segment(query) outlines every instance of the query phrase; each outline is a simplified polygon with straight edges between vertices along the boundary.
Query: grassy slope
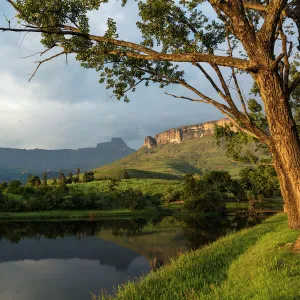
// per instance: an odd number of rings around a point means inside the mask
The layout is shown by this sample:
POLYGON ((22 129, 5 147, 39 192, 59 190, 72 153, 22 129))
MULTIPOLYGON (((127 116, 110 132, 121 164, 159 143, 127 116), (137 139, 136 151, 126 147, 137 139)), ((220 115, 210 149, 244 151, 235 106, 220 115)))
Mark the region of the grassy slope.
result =
POLYGON ((131 283, 119 288, 117 299, 143 299, 160 300, 191 299, 255 299, 259 300, 278 299, 300 299, 300 255, 292 251, 292 245, 298 237, 300 232, 288 229, 285 214, 279 214, 256 226, 225 237, 199 250, 183 255, 168 266, 150 274, 136 283, 131 283))
POLYGON ((227 170, 235 177, 238 173, 239 169, 245 165, 231 161, 225 154, 225 149, 218 146, 214 137, 207 136, 197 140, 186 141, 180 144, 174 144, 160 145, 152 149, 142 148, 130 155, 109 165, 104 166, 100 168, 94 169, 96 178, 107 176, 116 176, 123 177, 125 168, 132 177, 141 178, 158 178, 175 179, 182 176, 186 173, 200 173, 212 170, 227 170))

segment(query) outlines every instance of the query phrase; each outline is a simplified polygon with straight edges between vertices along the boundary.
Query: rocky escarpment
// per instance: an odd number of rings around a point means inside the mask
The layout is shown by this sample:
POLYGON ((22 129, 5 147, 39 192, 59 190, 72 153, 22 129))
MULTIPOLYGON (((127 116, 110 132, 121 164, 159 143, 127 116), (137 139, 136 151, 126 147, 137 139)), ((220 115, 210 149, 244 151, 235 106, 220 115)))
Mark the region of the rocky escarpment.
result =
POLYGON ((207 122, 198 124, 179 127, 170 129, 158 134, 154 137, 148 136, 145 138, 144 145, 145 147, 150 148, 156 147, 157 145, 162 144, 162 145, 170 143, 180 143, 184 141, 198 139, 204 136, 214 135, 214 125, 224 126, 226 124, 230 124, 230 121, 227 119, 219 119, 221 120, 207 122))

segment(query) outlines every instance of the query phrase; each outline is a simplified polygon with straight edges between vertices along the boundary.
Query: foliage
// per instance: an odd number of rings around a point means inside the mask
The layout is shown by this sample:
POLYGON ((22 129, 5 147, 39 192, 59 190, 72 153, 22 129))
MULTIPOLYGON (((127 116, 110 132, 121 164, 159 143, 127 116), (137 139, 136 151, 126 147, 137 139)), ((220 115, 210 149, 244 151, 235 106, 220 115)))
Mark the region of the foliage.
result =
POLYGON ((27 181, 27 185, 33 187, 37 187, 41 185, 41 181, 39 177, 40 176, 35 175, 33 176, 29 176, 27 181))
POLYGON ((240 171, 240 182, 241 186, 246 194, 255 199, 259 197, 272 197, 277 196, 281 194, 280 189, 279 182, 275 171, 273 166, 261 165, 257 167, 249 167, 245 168, 240 171))
POLYGON ((43 185, 46 186, 47 184, 47 174, 48 176, 47 172, 44 172, 43 175, 43 185))
POLYGON ((0 189, 3 193, 5 191, 8 185, 8 183, 7 182, 4 182, 0 183, 0 189))
POLYGON ((172 187, 168 187, 164 193, 163 198, 163 200, 165 203, 169 203, 181 200, 182 196, 182 191, 178 190, 174 190, 172 187))
POLYGON ((68 183, 67 182, 67 180, 63 172, 60 172, 59 175, 58 183, 61 185, 68 183))
POLYGON ((94 172, 90 171, 91 172, 84 172, 83 177, 83 182, 90 182, 94 181, 94 172))
POLYGON ((12 180, 14 181, 11 181, 8 185, 6 190, 8 193, 17 194, 19 193, 20 188, 22 184, 21 182, 17 180, 12 180))
POLYGON ((232 181, 231 177, 228 172, 224 171, 213 171, 208 173, 204 174, 202 178, 198 180, 194 178, 192 174, 187 174, 184 179, 184 198, 185 202, 184 207, 190 210, 194 211, 211 212, 223 210, 225 209, 225 202, 228 197, 228 193, 230 192, 230 188, 232 181))
POLYGON ((18 188, 18 189, 14 191, 23 196, 21 199, 13 199, 6 197, 0 208, 1 212, 9 212, 55 210, 85 210, 89 209, 110 210, 119 209, 142 210, 148 208, 160 209, 160 199, 149 195, 144 195, 141 190, 128 188, 125 190, 121 191, 117 189, 118 182, 112 182, 108 185, 106 190, 90 188, 83 188, 89 183, 66 186, 66 184, 47 186, 42 185, 35 188, 28 186, 18 188))
POLYGON ((123 179, 130 179, 131 178, 126 169, 124 172, 123 179))

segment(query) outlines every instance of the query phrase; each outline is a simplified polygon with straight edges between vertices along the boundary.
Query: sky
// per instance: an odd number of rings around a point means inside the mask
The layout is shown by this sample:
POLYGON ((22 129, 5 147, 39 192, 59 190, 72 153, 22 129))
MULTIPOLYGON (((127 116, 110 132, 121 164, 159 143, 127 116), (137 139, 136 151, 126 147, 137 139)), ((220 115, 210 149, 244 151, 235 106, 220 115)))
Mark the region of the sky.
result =
MULTIPOLYGON (((219 119, 223 116, 214 108, 207 104, 195 103, 165 95, 164 91, 175 94, 182 95, 187 93, 180 87, 171 86, 161 89, 157 86, 153 85, 147 88, 142 86, 138 88, 137 92, 130 95, 131 103, 126 103, 110 98, 111 91, 107 90, 104 84, 99 84, 99 74, 92 70, 83 69, 72 57, 68 59, 68 66, 63 56, 42 66, 29 84, 28 80, 36 67, 35 61, 39 60, 39 55, 32 57, 26 57, 43 50, 38 34, 24 34, 9 32, 0 32, 0 147, 28 149, 38 148, 45 149, 73 149, 96 146, 97 143, 109 141, 113 137, 122 137, 130 147, 137 149, 142 145, 145 137, 175 127, 219 119)), ((100 12, 90 12, 91 32, 95 34, 102 35, 106 27, 106 18, 111 17, 117 21, 120 38, 136 41, 138 34, 134 26, 137 20, 136 5, 133 1, 127 7, 122 8, 119 1, 112 1, 104 5, 100 12)), ((190 82, 201 87, 201 91, 213 97, 214 92, 207 81, 198 72, 189 70, 188 77, 190 82)), ((14 17, 14 12, 6 1, 0 1, 0 27, 6 27, 7 23, 4 15, 10 19, 14 17)))

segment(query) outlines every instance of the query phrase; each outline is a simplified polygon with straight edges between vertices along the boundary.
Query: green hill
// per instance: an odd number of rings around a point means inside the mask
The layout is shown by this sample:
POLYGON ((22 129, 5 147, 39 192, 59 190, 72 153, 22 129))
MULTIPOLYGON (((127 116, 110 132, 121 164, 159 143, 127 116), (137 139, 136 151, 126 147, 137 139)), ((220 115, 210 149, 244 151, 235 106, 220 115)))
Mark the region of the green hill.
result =
POLYGON ((182 178, 183 174, 190 173, 201 174, 208 171, 215 170, 228 170, 232 176, 236 177, 239 171, 245 164, 235 162, 226 156, 226 152, 223 146, 218 146, 214 136, 206 136, 198 139, 185 141, 181 143, 171 143, 164 145, 158 145, 151 149, 144 147, 133 153, 111 164, 94 169, 95 173, 95 178, 99 178, 107 176, 115 177, 123 177, 124 169, 129 173, 130 177, 137 178, 150 178, 177 179, 182 178))

